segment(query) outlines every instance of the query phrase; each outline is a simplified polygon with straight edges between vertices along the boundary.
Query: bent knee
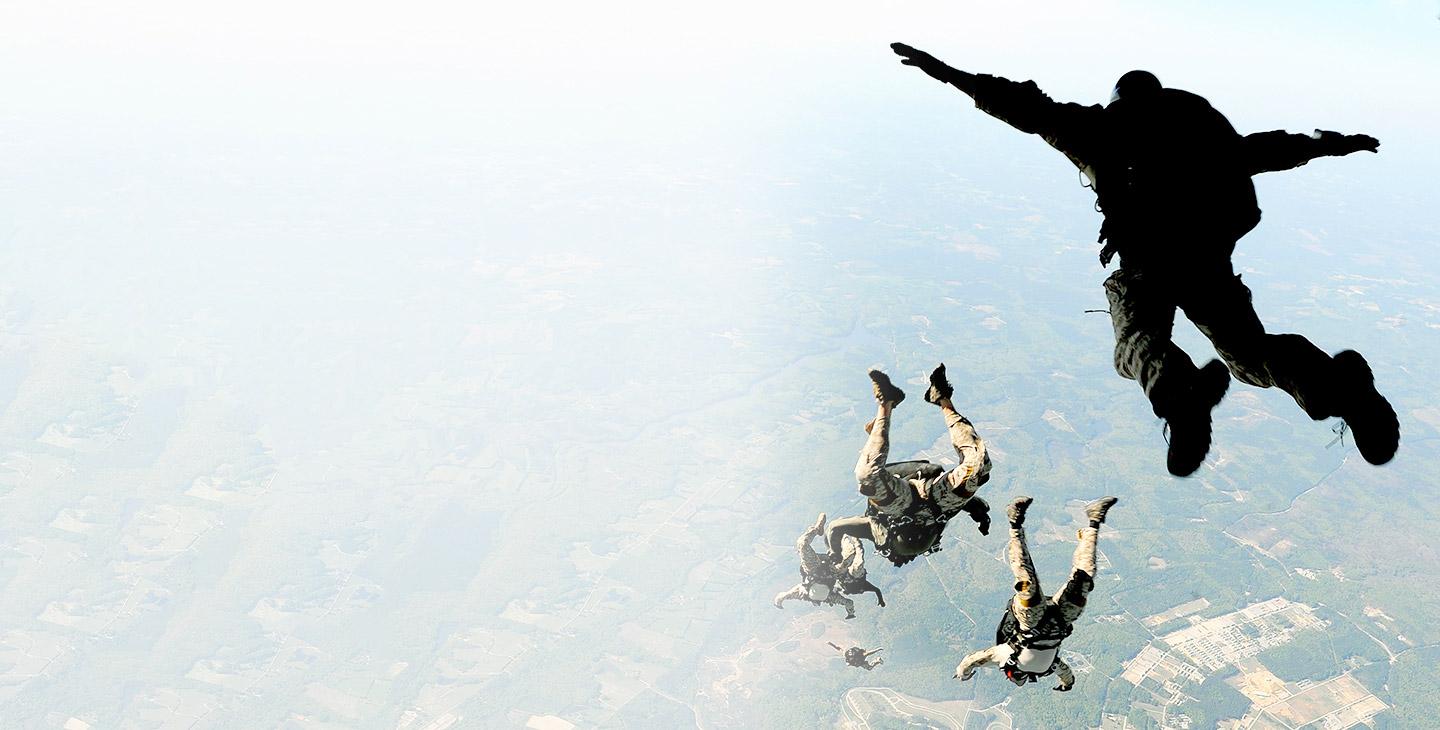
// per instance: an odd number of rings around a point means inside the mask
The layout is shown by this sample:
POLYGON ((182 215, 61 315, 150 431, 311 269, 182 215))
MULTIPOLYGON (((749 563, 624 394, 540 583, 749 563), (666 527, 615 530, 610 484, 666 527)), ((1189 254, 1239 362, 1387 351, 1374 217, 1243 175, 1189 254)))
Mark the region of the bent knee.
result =
POLYGON ((866 496, 875 496, 882 491, 884 484, 883 467, 877 467, 863 464, 857 466, 854 474, 860 493, 866 496))
POLYGON ((1248 385, 1264 388, 1272 387, 1274 382, 1263 354, 1257 348, 1248 348, 1232 349, 1216 345, 1217 352, 1225 363, 1231 375, 1237 380, 1248 385))

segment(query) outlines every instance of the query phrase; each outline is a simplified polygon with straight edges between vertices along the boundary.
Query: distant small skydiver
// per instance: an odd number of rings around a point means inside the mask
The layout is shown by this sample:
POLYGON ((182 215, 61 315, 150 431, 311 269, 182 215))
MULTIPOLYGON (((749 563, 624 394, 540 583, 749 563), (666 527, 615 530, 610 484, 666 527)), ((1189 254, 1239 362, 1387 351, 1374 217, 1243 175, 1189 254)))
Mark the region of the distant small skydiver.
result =
POLYGON ((878 658, 873 662, 869 662, 869 657, 880 652, 883 648, 868 651, 856 646, 845 649, 831 642, 826 643, 841 653, 849 666, 871 670, 884 662, 883 658, 878 658))
POLYGON ((857 463, 855 473, 860 493, 868 499, 866 514, 832 521, 826 538, 833 560, 841 561, 843 535, 873 541, 877 551, 898 566, 937 549, 943 529, 951 518, 963 510, 977 523, 982 534, 989 534, 988 505, 974 494, 989 478, 991 462, 984 443, 968 420, 957 412, 951 400, 953 389, 946 377, 943 363, 932 372, 925 399, 940 408, 960 463, 948 471, 928 462, 887 463, 889 423, 892 409, 906 398, 882 371, 869 371, 878 408, 876 417, 866 427, 868 438, 857 463))
POLYGON ((1224 397, 1230 374, 1254 387, 1281 387, 1314 421, 1339 416, 1352 431, 1359 452, 1370 464, 1388 463, 1399 446, 1399 425, 1393 408, 1375 389, 1371 368, 1360 354, 1349 349, 1331 356, 1297 334, 1267 334, 1252 305, 1252 293, 1233 269, 1230 259, 1237 241, 1256 226, 1260 219, 1252 175, 1298 167, 1317 157, 1379 151, 1375 137, 1317 130, 1313 136, 1271 131, 1242 136, 1202 96, 1166 87, 1149 71, 1130 71, 1119 78, 1107 106, 1054 102, 1036 84, 958 70, 913 47, 896 42, 890 47, 909 64, 971 96, 978 108, 1023 132, 1035 134, 1068 157, 1088 179, 1105 219, 1100 231, 1102 267, 1118 253, 1121 265, 1104 283, 1116 338, 1114 365, 1120 376, 1138 381, 1169 432, 1167 467, 1174 476, 1189 476, 1202 463, 1211 443, 1211 411, 1224 397), (1200 368, 1171 340, 1177 307, 1210 340, 1225 363, 1213 359, 1200 368))
POLYGON ((971 679, 977 667, 995 663, 1010 681, 1019 687, 1053 673, 1059 676, 1058 691, 1070 691, 1075 681, 1073 671, 1059 656, 1059 645, 1073 632, 1074 624, 1085 608, 1088 594, 1094 586, 1098 531, 1108 511, 1118 500, 1114 497, 1104 497, 1088 505, 1085 511, 1090 524, 1079 532, 1079 543, 1073 557, 1071 575, 1060 592, 1048 598, 1043 594, 1027 545, 1023 525, 1026 511, 1033 500, 1027 496, 1020 496, 1007 507, 1010 535, 1008 555, 1015 581, 1015 592, 997 629, 996 645, 969 655, 956 667, 955 676, 963 681, 971 679))
POLYGON ((843 606, 847 612, 846 619, 855 619, 854 602, 840 593, 836 585, 838 575, 835 562, 831 556, 818 553, 812 547, 811 542, 824 531, 826 515, 821 513, 814 524, 798 539, 796 546, 800 559, 801 582, 790 589, 777 595, 774 600, 774 606, 783 609, 785 600, 806 600, 817 606, 824 604, 843 606))

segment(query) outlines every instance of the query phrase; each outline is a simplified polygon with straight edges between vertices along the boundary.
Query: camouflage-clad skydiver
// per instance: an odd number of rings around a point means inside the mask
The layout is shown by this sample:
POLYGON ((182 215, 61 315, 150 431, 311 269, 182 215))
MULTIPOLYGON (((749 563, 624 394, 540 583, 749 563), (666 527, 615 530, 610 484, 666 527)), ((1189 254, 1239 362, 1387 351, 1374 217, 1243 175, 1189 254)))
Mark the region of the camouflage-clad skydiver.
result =
POLYGON ((988 479, 992 464, 984 443, 968 420, 957 412, 951 400, 953 388, 946 379, 943 363, 932 372, 925 400, 941 408, 953 446, 961 462, 948 472, 929 462, 905 462, 887 466, 889 425, 892 409, 906 398, 882 371, 869 371, 878 407, 876 418, 867 425, 868 438, 858 460, 855 473, 860 493, 868 499, 866 515, 831 521, 827 537, 832 557, 840 561, 843 535, 872 540, 878 552, 898 566, 937 549, 940 537, 949 519, 963 510, 976 521, 982 534, 989 534, 988 505, 974 494, 988 479))
POLYGON ((826 643, 841 653, 849 666, 871 670, 884 662, 883 658, 879 658, 872 662, 868 661, 869 657, 880 652, 883 648, 868 651, 856 646, 845 649, 831 642, 826 643))
POLYGON ((859 539, 852 535, 844 535, 842 541, 841 559, 837 566, 837 586, 843 593, 853 595, 866 592, 872 592, 876 595, 878 605, 883 608, 886 604, 881 590, 869 581, 864 563, 864 548, 859 539))
POLYGON ((1114 364, 1118 374, 1138 382, 1169 430, 1168 468, 1173 475, 1190 475, 1200 466, 1211 444, 1211 410, 1224 396, 1231 374, 1249 385, 1286 390, 1313 420, 1339 416, 1352 431, 1361 456, 1374 465, 1388 462, 1399 446, 1399 425, 1391 405, 1375 390, 1371 368, 1361 355, 1348 349, 1332 357, 1298 334, 1267 334, 1253 307, 1251 291, 1234 272, 1230 258, 1237 241, 1261 220, 1252 175, 1298 167, 1317 157, 1379 150, 1376 138, 1317 130, 1313 136, 1274 131, 1241 136, 1202 96, 1163 87, 1152 73, 1132 70, 1119 78, 1108 106, 1056 103, 1034 84, 954 69, 924 52, 896 42, 891 48, 909 64, 971 96, 978 108, 1024 132, 1036 134, 1065 155, 1087 176, 1105 218, 1100 231, 1102 266, 1119 253, 1120 267, 1104 282, 1116 337, 1114 364), (1200 369, 1171 339, 1177 307, 1209 338, 1225 363, 1213 359, 1200 369))
POLYGON ((836 586, 838 575, 835 562, 829 555, 823 555, 815 551, 811 545, 812 541, 824 531, 826 515, 821 513, 814 524, 799 538, 796 545, 801 564, 801 582, 790 589, 777 595, 774 601, 775 607, 783 609, 783 603, 788 600, 806 600, 817 606, 822 604, 843 606, 847 612, 846 619, 855 618, 854 601, 842 595, 836 586))
POLYGON ((1069 691, 1075 682, 1073 671, 1059 656, 1060 643, 1072 632, 1074 624, 1084 609, 1096 575, 1096 546, 1099 528, 1117 498, 1104 497, 1088 505, 1085 511, 1090 524, 1079 532, 1079 543, 1073 557, 1071 575, 1060 592, 1048 598, 1043 594, 1029 553, 1023 528, 1025 514, 1032 500, 1027 496, 1020 496, 1007 507, 1010 535, 1008 547, 1009 560, 1015 579, 1015 593, 997 630, 996 645, 968 655, 956 669, 955 676, 963 681, 972 678, 975 668, 996 663, 1010 681, 1019 687, 1053 673, 1059 677, 1058 691, 1069 691))

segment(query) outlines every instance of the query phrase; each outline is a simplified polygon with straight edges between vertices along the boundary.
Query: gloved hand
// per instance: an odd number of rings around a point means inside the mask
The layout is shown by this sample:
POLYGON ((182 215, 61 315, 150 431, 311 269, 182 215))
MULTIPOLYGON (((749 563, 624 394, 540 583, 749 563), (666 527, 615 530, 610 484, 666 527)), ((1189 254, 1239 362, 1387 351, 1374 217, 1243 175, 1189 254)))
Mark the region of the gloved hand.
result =
POLYGON ((1379 140, 1371 136, 1362 134, 1352 135, 1347 135, 1331 131, 1315 129, 1312 137, 1324 143, 1334 150, 1330 154, 1338 156, 1363 151, 1378 152, 1379 140))
POLYGON ((980 534, 988 536, 991 523, 989 512, 989 506, 987 502, 978 496, 974 496, 961 507, 977 525, 980 534))
POLYGON ((929 54, 902 43, 891 43, 892 50, 903 58, 902 64, 916 67, 925 72, 932 77, 943 82, 947 82, 946 73, 949 69, 947 65, 929 54))
POLYGON ((1066 692, 1070 691, 1073 687, 1073 685, 1062 685, 1064 684, 1055 686, 1052 691, 1066 692))
POLYGON ((968 663, 971 657, 966 657, 966 660, 961 662, 955 669, 954 677, 962 681, 968 681, 973 677, 975 670, 975 665, 968 663))
POLYGON ((1369 151, 1373 153, 1378 153, 1379 140, 1371 136, 1361 134, 1357 135, 1347 135, 1346 140, 1355 146, 1355 151, 1369 151))

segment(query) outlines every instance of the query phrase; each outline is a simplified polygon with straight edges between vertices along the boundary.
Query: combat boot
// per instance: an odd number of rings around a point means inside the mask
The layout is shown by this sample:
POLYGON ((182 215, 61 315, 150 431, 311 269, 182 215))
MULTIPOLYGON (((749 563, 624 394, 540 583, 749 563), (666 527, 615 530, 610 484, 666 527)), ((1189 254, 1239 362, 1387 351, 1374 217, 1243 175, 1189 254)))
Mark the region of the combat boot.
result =
POLYGON ((886 374, 878 370, 870 370, 868 374, 871 380, 875 397, 880 404, 894 407, 905 400, 905 394, 901 389, 894 385, 886 374))
POLYGON ((947 379, 945 366, 942 362, 938 367, 933 370, 929 377, 930 384, 924 396, 925 401, 938 406, 942 401, 949 400, 953 395, 954 389, 947 379))
POLYGON ((1211 411, 1220 402, 1228 388, 1230 377, 1228 369, 1221 361, 1212 359, 1197 371, 1189 387, 1168 403, 1164 415, 1169 433, 1167 468, 1172 475, 1184 477, 1194 473, 1203 461, 1211 446, 1211 411))
POLYGON ((1109 510, 1119 499, 1113 496, 1106 496, 1089 504, 1085 509, 1085 514, 1092 523, 1103 523, 1109 510))
POLYGON ((1336 399, 1335 415, 1341 418, 1352 432, 1355 444, 1363 458, 1371 464, 1380 465, 1390 461, 1398 448, 1399 436, 1399 423, 1395 412, 1389 402, 1375 389, 1373 373, 1366 360, 1358 352, 1346 350, 1334 356, 1336 399))

